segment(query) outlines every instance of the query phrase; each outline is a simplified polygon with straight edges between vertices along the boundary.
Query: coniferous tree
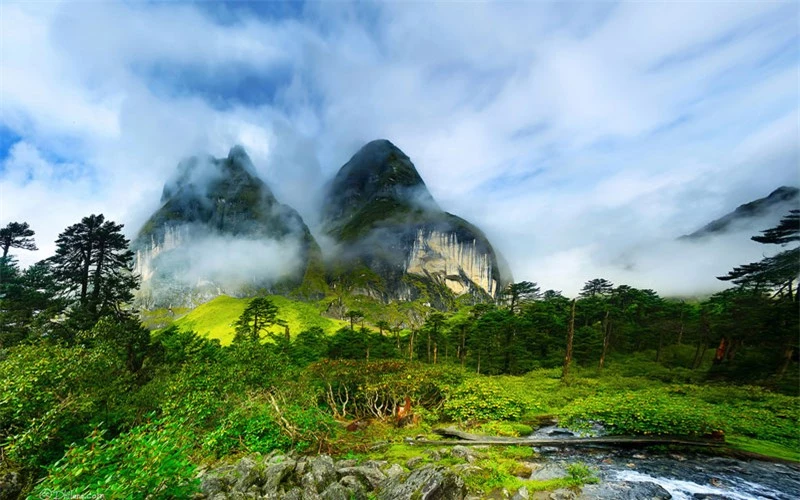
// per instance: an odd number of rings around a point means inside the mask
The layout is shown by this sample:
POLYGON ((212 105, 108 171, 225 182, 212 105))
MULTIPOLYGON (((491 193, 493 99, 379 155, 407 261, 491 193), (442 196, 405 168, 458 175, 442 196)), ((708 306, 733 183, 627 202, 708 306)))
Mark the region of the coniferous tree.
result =
POLYGON ((500 299, 507 304, 512 314, 516 314, 521 304, 534 300, 540 297, 540 289, 536 282, 523 281, 516 283, 511 283, 501 292, 500 299))
POLYGON ((608 280, 601 278, 596 278, 586 282, 579 295, 586 298, 600 295, 607 295, 611 293, 613 289, 613 284, 608 280))
POLYGON ((11 222, 0 230, 0 248, 2 248, 2 258, 7 257, 10 248, 16 248, 33 251, 38 250, 33 239, 35 232, 30 228, 28 223, 11 222))
POLYGON ((101 214, 84 217, 81 222, 68 227, 58 236, 56 254, 48 260, 54 271, 54 275, 63 295, 73 302, 72 318, 78 321, 78 328, 86 328, 92 326, 101 316, 120 313, 120 305, 133 299, 133 291, 138 287, 139 277, 133 274, 133 253, 128 248, 129 242, 121 232, 123 225, 108 221, 101 214))
POLYGON ((271 300, 265 297, 256 297, 250 301, 248 305, 235 323, 235 341, 245 341, 258 342, 261 337, 261 333, 280 321, 277 317, 278 309, 271 300))

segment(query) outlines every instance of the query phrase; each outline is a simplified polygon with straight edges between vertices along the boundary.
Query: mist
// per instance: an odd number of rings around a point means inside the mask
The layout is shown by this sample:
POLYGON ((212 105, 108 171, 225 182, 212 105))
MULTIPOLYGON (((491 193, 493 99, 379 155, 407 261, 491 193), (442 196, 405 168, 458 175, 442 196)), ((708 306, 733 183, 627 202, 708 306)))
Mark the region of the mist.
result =
POLYGON ((296 208, 326 249, 317 221, 324 184, 366 141, 387 137, 410 157, 440 207, 477 225, 508 262, 515 278, 574 293, 588 279, 600 277, 655 289, 663 294, 707 293, 728 285, 715 279, 734 265, 758 260, 769 250, 748 240, 767 225, 690 247, 673 240, 782 185, 800 184, 800 96, 796 52, 796 6, 779 2, 679 3, 665 10, 656 3, 624 3, 601 7, 575 3, 568 17, 559 6, 539 2, 486 4, 306 4, 289 18, 235 9, 225 20, 197 4, 12 2, 3 6, 1 56, 3 115, 0 119, 0 224, 26 220, 35 231, 39 252, 14 252, 23 267, 53 254, 58 233, 93 212, 123 224, 130 239, 159 205, 161 190, 181 160, 193 154, 225 157, 232 145, 241 144, 279 201, 296 208))

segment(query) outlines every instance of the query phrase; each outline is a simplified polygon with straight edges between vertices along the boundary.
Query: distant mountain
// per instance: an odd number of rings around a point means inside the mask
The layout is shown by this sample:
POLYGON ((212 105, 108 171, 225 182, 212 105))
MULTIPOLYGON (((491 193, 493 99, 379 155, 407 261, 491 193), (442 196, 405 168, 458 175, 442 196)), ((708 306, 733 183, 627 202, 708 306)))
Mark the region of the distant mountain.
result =
POLYGON ((698 240, 725 233, 733 229, 740 223, 745 223, 749 220, 755 219, 777 213, 781 215, 791 209, 797 208, 800 203, 800 188, 783 186, 775 190, 767 196, 739 206, 733 211, 711 222, 690 234, 680 237, 681 240, 698 240))
POLYGON ((320 293, 324 287, 324 272, 320 250, 304 221, 294 209, 278 202, 270 189, 256 174, 250 159, 242 147, 237 146, 231 149, 227 158, 193 157, 179 163, 174 178, 164 185, 160 207, 143 226, 132 245, 136 258, 136 270, 142 277, 142 285, 136 301, 146 308, 196 305, 221 294, 237 296, 251 295, 257 291, 320 293))
POLYGON ((323 229, 340 247, 333 261, 330 285, 344 287, 352 293, 364 294, 385 300, 394 299, 412 300, 422 298, 441 308, 452 304, 456 297, 467 294, 491 298, 511 280, 511 276, 484 234, 476 227, 461 218, 443 211, 433 198, 409 157, 388 140, 376 140, 365 145, 343 166, 328 187, 322 215, 323 229))

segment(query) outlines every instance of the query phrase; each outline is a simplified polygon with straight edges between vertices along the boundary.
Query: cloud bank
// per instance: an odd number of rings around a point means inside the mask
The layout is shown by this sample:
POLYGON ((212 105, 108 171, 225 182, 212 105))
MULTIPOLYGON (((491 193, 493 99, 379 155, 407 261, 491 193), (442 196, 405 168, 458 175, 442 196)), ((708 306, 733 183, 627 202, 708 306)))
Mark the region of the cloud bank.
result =
POLYGON ((673 294, 708 292, 726 286, 714 279, 736 264, 759 259, 764 251, 745 231, 688 251, 672 240, 781 185, 799 183, 798 4, 793 2, 595 3, 544 4, 535 2, 437 3, 184 3, 12 2, 0 4, 0 223, 26 220, 37 232, 38 253, 19 253, 23 265, 50 255, 57 233, 87 214, 103 212, 133 235, 158 203, 161 188, 181 159, 193 154, 225 155, 232 144, 242 144, 280 201, 294 206, 313 227, 321 188, 363 143, 376 138, 388 138, 410 156, 440 205, 480 226, 509 261, 515 276, 572 294, 588 279, 600 276, 673 294))

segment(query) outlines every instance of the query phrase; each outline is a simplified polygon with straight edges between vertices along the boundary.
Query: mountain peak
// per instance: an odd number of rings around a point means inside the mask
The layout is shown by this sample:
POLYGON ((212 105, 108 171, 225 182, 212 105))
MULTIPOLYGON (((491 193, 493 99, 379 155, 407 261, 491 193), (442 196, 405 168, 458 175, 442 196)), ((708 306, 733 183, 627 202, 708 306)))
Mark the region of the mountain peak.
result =
POLYGON ((408 156, 388 140, 380 139, 369 142, 360 148, 340 170, 330 184, 325 204, 325 216, 329 227, 339 227, 363 220, 368 224, 358 229, 370 229, 371 223, 392 217, 401 213, 440 211, 423 180, 408 156))
POLYGON ((688 240, 696 240, 707 237, 728 232, 738 224, 751 219, 767 216, 778 210, 786 209, 786 204, 794 202, 795 207, 800 196, 800 188, 788 186, 781 186, 773 191, 767 196, 738 206, 735 210, 709 223, 690 234, 682 236, 679 239, 688 240))
POLYGON ((497 255, 483 233, 463 219, 445 212, 438 206, 409 157, 388 140, 380 139, 368 143, 359 149, 339 171, 329 186, 324 208, 323 219, 325 232, 346 248, 338 264, 352 274, 344 281, 361 283, 361 292, 388 299, 393 297, 407 299, 425 296, 433 303, 442 306, 452 305, 455 296, 465 294, 494 296, 511 278, 498 264, 497 255), (372 276, 372 282, 364 276, 372 276))

